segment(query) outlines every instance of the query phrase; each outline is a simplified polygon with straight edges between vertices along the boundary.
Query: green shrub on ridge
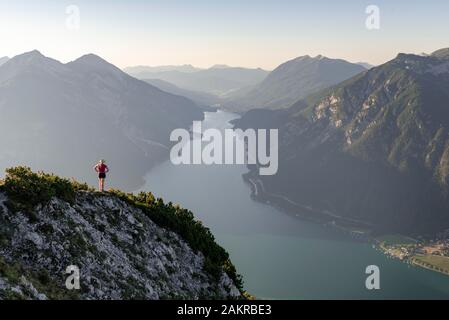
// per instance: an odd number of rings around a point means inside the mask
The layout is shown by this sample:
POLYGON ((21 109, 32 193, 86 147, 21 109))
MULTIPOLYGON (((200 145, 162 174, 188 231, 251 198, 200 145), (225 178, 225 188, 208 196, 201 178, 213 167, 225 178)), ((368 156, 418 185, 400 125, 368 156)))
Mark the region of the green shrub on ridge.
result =
POLYGON ((21 210, 32 210, 38 203, 45 203, 55 196, 67 202, 73 202, 75 197, 75 189, 69 180, 61 178, 55 175, 41 172, 36 173, 32 172, 30 168, 26 167, 15 167, 6 170, 6 177, 2 187, 8 195, 9 200, 8 203, 14 211, 21 210))

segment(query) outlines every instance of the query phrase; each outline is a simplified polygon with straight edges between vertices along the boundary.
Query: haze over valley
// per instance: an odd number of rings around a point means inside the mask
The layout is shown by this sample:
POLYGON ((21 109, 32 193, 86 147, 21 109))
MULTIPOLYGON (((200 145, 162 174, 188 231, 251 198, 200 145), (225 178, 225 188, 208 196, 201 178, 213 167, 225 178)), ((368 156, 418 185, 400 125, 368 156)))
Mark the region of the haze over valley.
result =
POLYGON ((65 64, 44 56, 39 51, 32 51, 12 58, 0 67, 0 142, 2 146, 2 153, 0 157, 0 166, 3 170, 18 163, 30 166, 36 170, 46 170, 95 184, 95 178, 89 170, 99 158, 111 159, 110 166, 116 168, 112 174, 112 186, 130 190, 142 184, 142 174, 159 161, 167 157, 170 143, 169 138, 170 132, 176 128, 189 128, 193 120, 201 120, 203 116, 202 110, 192 101, 184 97, 167 93, 147 83, 129 76, 116 67, 96 55, 88 54, 72 62, 65 64))

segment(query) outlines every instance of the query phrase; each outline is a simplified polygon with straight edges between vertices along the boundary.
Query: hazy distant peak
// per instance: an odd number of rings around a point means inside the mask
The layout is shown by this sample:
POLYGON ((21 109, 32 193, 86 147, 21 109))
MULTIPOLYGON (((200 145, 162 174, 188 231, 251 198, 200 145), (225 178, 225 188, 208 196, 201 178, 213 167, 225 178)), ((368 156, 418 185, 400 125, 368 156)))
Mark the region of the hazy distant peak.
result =
MULTIPOLYGON (((165 66, 166 70, 167 69, 173 68, 172 69, 184 72, 195 72, 201 70, 201 69, 196 67, 191 64, 182 64, 184 65, 174 66, 165 66)), ((160 67, 163 68, 164 68, 164 66, 160 67)))
POLYGON ((7 79, 23 72, 27 72, 39 70, 39 72, 52 73, 58 74, 65 71, 66 69, 65 65, 58 61, 54 59, 47 57, 42 54, 37 50, 33 50, 13 57, 13 58, 7 60, 2 66, 2 71, 0 81, 7 79))
POLYGON ((312 58, 308 55, 303 55, 305 56, 300 56, 289 61, 298 61, 310 59, 312 58))
POLYGON ((440 49, 432 53, 431 56, 433 56, 439 58, 449 58, 449 48, 442 48, 444 49, 440 49))
POLYGON ((310 61, 316 61, 329 59, 329 58, 320 54, 314 57, 313 57, 309 55, 300 56, 289 61, 286 62, 293 62, 310 61))
POLYGON ((288 61, 282 64, 278 67, 282 69, 287 67, 290 68, 291 66, 298 65, 309 64, 318 63, 322 61, 343 61, 345 60, 337 59, 331 59, 327 57, 320 54, 314 57, 313 57, 309 55, 306 55, 295 58, 288 61))
POLYGON ((90 54, 86 54, 77 59, 77 60, 82 61, 101 61, 99 62, 105 61, 104 59, 97 55, 92 53, 88 53, 90 54))
POLYGON ((44 57, 44 55, 38 50, 37 49, 27 52, 24 53, 19 56, 35 57, 44 57))
POLYGON ((370 69, 374 67, 375 66, 371 64, 366 62, 358 62, 355 64, 362 66, 367 69, 369 70, 370 69))
POLYGON ((90 72, 94 71, 111 72, 120 75, 124 74, 123 71, 118 68, 104 59, 97 55, 91 53, 82 56, 74 61, 67 64, 70 68, 74 66, 77 68, 81 68, 90 72))
POLYGON ((101 66, 99 65, 108 66, 114 66, 99 56, 91 53, 82 56, 74 61, 72 62, 76 63, 80 63, 85 64, 92 66, 101 66))
POLYGON ((211 67, 209 68, 212 69, 224 69, 231 68, 231 67, 225 64, 216 64, 211 67))
POLYGON ((42 62, 46 60, 53 61, 57 61, 50 58, 46 57, 41 53, 37 50, 33 50, 33 51, 23 53, 12 58, 11 61, 19 62, 23 64, 25 64, 37 62, 42 62))

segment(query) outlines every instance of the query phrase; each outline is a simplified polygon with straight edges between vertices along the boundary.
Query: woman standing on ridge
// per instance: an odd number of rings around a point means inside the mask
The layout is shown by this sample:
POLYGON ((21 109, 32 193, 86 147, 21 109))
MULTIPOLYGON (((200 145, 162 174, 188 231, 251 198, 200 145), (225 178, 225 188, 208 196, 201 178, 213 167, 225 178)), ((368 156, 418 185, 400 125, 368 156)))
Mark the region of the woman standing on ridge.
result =
POLYGON ((106 178, 106 173, 109 172, 109 169, 105 162, 105 160, 101 160, 94 166, 94 170, 98 173, 99 181, 99 191, 102 192, 104 191, 104 181, 106 178))

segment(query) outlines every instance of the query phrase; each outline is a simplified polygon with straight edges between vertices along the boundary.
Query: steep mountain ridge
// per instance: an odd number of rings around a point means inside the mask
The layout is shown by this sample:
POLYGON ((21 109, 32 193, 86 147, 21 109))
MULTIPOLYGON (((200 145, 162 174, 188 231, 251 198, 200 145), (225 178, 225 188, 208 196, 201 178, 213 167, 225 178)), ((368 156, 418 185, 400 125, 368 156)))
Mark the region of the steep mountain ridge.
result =
POLYGON ((138 75, 142 75, 145 73, 163 72, 170 71, 191 72, 195 72, 203 70, 203 69, 195 67, 189 64, 185 64, 187 65, 176 65, 154 66, 133 66, 124 68, 123 71, 138 78, 142 78, 138 75))
POLYGON ((376 230, 412 233, 435 233, 449 227, 448 175, 449 171, 449 59, 442 57, 399 54, 396 58, 385 64, 371 69, 329 89, 317 93, 283 111, 263 113, 257 110, 244 116, 238 124, 243 127, 277 127, 281 136, 279 175, 272 177, 260 177, 266 189, 277 194, 282 194, 299 203, 306 204, 334 214, 334 219, 339 216, 367 222, 376 230))
POLYGON ((167 156, 170 144, 169 137, 172 130, 178 128, 188 128, 194 120, 203 120, 203 112, 196 104, 186 98, 170 94, 137 79, 133 78, 99 57, 94 55, 87 55, 67 64, 45 57, 38 50, 14 57, 0 67, 0 140, 3 150, 3 155, 0 159, 0 167, 5 168, 19 162, 37 169, 52 171, 65 176, 73 176, 93 184, 95 178, 90 169, 95 161, 101 158, 109 159, 116 187, 131 191, 141 185, 143 174, 153 165, 167 156))

